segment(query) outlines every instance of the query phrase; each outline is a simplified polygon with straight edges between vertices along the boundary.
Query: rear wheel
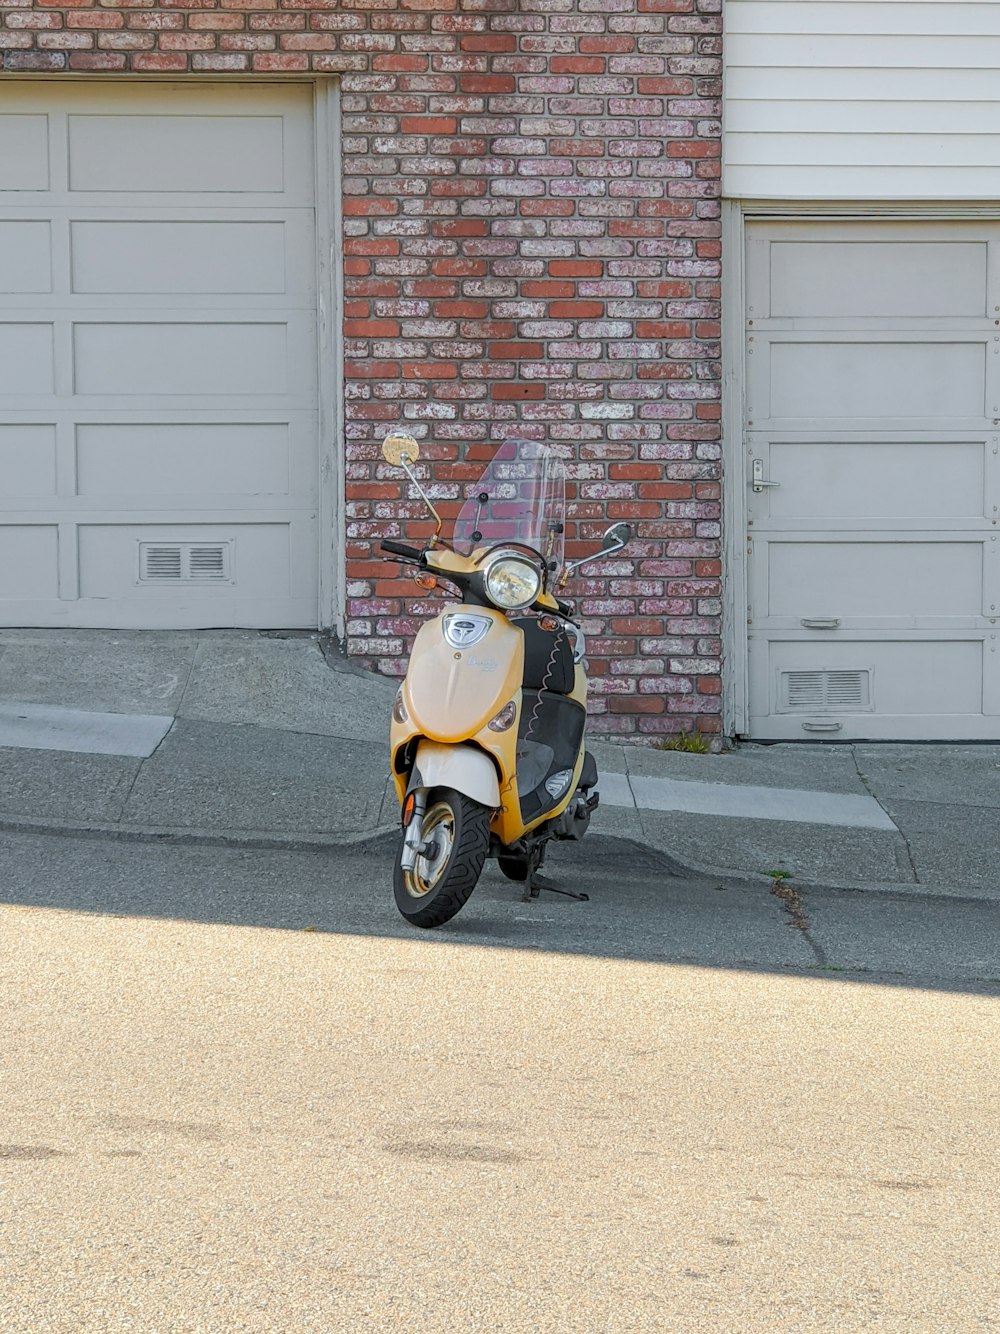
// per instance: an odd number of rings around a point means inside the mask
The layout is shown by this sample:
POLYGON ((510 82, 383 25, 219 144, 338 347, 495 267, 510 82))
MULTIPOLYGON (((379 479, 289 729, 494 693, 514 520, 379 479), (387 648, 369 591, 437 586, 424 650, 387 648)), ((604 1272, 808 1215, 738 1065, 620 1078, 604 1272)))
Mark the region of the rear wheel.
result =
POLYGON ((432 928, 447 922, 461 910, 478 882, 489 846, 489 810, 455 789, 441 787, 430 791, 423 822, 424 851, 418 854, 413 870, 404 870, 397 855, 394 876, 394 892, 397 908, 408 921, 419 927, 432 928))

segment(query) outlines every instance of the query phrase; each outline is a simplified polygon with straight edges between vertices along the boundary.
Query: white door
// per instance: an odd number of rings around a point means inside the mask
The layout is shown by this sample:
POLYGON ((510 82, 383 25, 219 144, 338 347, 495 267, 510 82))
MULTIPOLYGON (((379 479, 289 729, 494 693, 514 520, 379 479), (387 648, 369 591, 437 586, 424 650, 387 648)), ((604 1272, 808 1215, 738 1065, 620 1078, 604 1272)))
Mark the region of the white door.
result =
POLYGON ((745 450, 748 514, 749 733, 757 738, 998 739, 1000 729, 1000 224, 758 222, 747 228, 745 450))
POLYGON ((0 624, 159 627, 316 625, 318 616, 316 309, 312 94, 307 86, 215 84, 10 82, 0 90, 0 624))

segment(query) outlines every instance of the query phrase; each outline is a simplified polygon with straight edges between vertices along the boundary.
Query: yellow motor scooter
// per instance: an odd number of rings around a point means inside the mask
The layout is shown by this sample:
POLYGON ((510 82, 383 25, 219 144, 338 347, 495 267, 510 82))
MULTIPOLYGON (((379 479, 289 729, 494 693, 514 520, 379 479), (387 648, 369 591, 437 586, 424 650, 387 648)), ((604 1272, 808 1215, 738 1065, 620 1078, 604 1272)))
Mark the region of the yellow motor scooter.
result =
POLYGON ((395 433, 384 440, 383 457, 404 470, 437 521, 435 533, 423 549, 387 538, 380 545, 388 557, 417 566, 417 582, 426 589, 449 584, 459 597, 420 629, 392 711, 390 760, 404 827, 394 874, 395 901, 402 915, 418 927, 436 927, 462 909, 476 885, 487 856, 495 856, 503 874, 526 885, 524 899, 537 898, 540 889, 556 889, 538 875, 549 840, 581 838, 598 803, 596 763, 584 746, 587 686, 582 631, 572 622, 573 607, 556 596, 574 568, 622 549, 632 536, 625 522, 607 529, 599 552, 567 566, 564 560, 566 496, 564 463, 552 449, 536 442, 513 438, 500 446, 459 514, 450 541, 441 538, 442 521, 412 469, 420 450, 413 438, 395 433))

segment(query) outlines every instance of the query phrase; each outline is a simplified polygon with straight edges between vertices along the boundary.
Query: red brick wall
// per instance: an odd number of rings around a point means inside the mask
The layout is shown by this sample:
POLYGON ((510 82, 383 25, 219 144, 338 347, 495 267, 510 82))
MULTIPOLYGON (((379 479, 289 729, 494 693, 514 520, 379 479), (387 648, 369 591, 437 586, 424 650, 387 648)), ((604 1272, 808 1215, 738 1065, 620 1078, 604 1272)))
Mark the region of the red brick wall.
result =
POLYGON ((377 445, 388 428, 401 424, 421 439, 433 494, 449 514, 497 442, 514 433, 549 439, 571 456, 575 495, 570 536, 583 554, 613 519, 637 523, 638 538, 621 557, 590 568, 573 586, 589 637, 594 732, 626 734, 720 729, 720 229, 719 216, 721 0, 34 0, 0 0, 0 52, 5 72, 92 71, 336 75, 342 88, 349 650, 388 672, 402 671, 407 639, 436 604, 373 555, 378 536, 426 532, 423 508, 382 464, 377 445))

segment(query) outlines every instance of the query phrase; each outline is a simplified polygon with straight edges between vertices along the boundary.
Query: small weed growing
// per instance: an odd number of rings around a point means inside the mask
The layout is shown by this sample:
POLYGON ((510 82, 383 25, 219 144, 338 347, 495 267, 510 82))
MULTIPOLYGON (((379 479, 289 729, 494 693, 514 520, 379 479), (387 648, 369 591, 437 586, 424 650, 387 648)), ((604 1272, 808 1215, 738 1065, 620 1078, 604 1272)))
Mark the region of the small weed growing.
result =
POLYGON ((703 754, 710 754, 710 746, 701 733, 684 731, 659 739, 653 743, 654 748, 666 751, 676 751, 688 753, 703 754))

